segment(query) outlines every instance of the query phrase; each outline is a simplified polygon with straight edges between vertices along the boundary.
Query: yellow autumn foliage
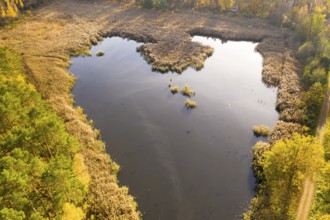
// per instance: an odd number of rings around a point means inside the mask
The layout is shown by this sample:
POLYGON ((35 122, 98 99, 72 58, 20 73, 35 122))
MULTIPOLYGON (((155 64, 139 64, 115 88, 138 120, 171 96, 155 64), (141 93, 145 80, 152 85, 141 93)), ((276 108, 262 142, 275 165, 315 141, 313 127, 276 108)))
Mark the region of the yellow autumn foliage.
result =
POLYGON ((87 168, 84 161, 84 156, 81 154, 78 153, 74 156, 73 161, 73 170, 79 181, 85 185, 87 187, 88 187, 90 180, 90 176, 89 176, 87 168))
POLYGON ((18 14, 19 8, 23 8, 24 4, 23 5, 23 0, 0 0, 0 18, 10 17, 13 18, 17 16, 18 14))
POLYGON ((81 220, 85 218, 85 215, 82 209, 70 203, 65 203, 63 207, 63 211, 62 220, 81 220))

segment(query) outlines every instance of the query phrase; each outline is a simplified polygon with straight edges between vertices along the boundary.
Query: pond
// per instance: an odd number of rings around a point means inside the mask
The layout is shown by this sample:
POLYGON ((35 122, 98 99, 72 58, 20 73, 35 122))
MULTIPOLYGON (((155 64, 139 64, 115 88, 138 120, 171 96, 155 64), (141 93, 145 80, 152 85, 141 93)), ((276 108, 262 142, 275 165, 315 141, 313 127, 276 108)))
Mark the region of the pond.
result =
POLYGON ((151 71, 151 67, 135 49, 142 43, 115 37, 105 39, 99 45, 91 47, 92 57, 74 57, 69 71, 76 75, 77 81, 73 90, 76 105, 83 107, 89 118, 93 120, 96 128, 101 130, 101 135, 107 146, 107 150, 114 160, 120 164, 121 170, 119 176, 120 184, 128 186, 131 194, 135 196, 144 219, 150 220, 161 219, 171 220, 180 219, 196 219, 200 220, 211 219, 238 219, 245 210, 254 194, 255 181, 252 170, 252 146, 259 140, 253 136, 252 126, 261 124, 272 126, 278 117, 275 107, 277 90, 266 86, 261 80, 262 64, 262 56, 255 51, 256 43, 246 42, 231 42, 223 43, 218 39, 195 36, 192 41, 197 41, 214 48, 214 54, 206 60, 204 68, 199 71, 189 68, 181 74, 173 73, 163 74, 151 71), (197 94, 191 99, 198 103, 197 108, 188 110, 184 105, 186 98, 180 94, 173 95, 170 91, 169 84, 182 87, 187 83, 197 94), (106 55, 99 57, 95 56, 98 50, 103 50, 106 55))

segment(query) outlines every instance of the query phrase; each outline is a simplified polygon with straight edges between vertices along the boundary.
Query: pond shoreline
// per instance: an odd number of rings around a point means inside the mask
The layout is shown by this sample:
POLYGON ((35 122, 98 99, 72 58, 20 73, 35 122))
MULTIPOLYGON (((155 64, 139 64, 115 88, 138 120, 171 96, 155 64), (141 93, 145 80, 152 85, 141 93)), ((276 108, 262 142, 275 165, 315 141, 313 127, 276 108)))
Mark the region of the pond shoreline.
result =
POLYGON ((0 30, 0 45, 10 47, 22 56, 28 78, 42 95, 51 105, 54 110, 64 121, 68 132, 78 138, 83 147, 81 152, 84 156, 87 167, 92 179, 90 191, 90 215, 97 215, 102 219, 111 216, 128 219, 137 219, 138 215, 132 197, 127 195, 127 189, 118 186, 116 175, 116 166, 106 153, 104 143, 98 138, 98 133, 87 120, 80 108, 74 107, 74 102, 70 90, 74 82, 74 77, 66 71, 70 65, 69 54, 78 53, 85 50, 105 37, 112 36, 126 37, 144 42, 143 50, 154 58, 150 59, 151 65, 160 66, 177 65, 183 68, 190 66, 200 66, 209 48, 191 41, 191 34, 196 33, 228 40, 238 40, 247 39, 260 42, 257 48, 264 58, 263 69, 263 80, 270 86, 278 86, 278 93, 277 108, 280 112, 281 123, 277 123, 274 131, 281 130, 277 133, 273 132, 273 139, 282 138, 274 135, 279 133, 286 134, 290 133, 283 124, 292 124, 298 126, 299 111, 295 103, 299 101, 301 89, 299 81, 299 65, 293 55, 294 48, 286 48, 293 44, 291 34, 271 26, 258 19, 246 19, 235 17, 217 16, 185 11, 163 12, 138 8, 131 2, 113 3, 97 1, 90 2, 55 0, 36 10, 33 15, 27 21, 23 21, 13 28, 0 30), (109 197, 116 195, 117 204, 105 199, 104 194, 109 197))
POLYGON ((197 71, 191 68, 180 74, 173 73, 162 74, 152 71, 151 67, 135 49, 142 44, 118 37, 104 38, 104 40, 90 50, 91 56, 73 57, 70 72, 74 73, 78 79, 72 91, 77 105, 81 106, 100 131, 105 143, 112 143, 106 148, 113 158, 123 168, 119 175, 120 183, 129 186, 131 194, 135 195, 144 219, 236 219, 247 208, 246 201, 250 201, 254 194, 255 182, 251 168, 252 154, 250 147, 258 140, 251 131, 251 127, 257 123, 263 123, 272 126, 278 118, 275 106, 277 90, 266 86, 261 79, 262 57, 255 50, 256 44, 249 42, 229 42, 222 44, 221 40, 195 36, 192 40, 214 48, 214 54, 206 60, 204 69, 197 71), (184 104, 186 97, 181 94, 172 95, 168 83, 179 85, 188 94, 193 95, 192 99, 199 104, 195 110, 187 110, 184 104), (96 57, 97 51, 105 51, 104 57, 96 57), (237 67, 236 62, 242 64, 237 67), (205 201, 201 205, 199 201, 205 201), (226 167, 231 169, 221 169, 226 167))

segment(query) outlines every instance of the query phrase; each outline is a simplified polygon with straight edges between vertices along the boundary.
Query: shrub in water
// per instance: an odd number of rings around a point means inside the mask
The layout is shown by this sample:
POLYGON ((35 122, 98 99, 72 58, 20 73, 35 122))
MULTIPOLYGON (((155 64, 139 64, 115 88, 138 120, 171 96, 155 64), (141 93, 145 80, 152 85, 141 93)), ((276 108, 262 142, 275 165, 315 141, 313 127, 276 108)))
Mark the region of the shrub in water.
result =
POLYGON ((189 85, 184 85, 184 87, 181 92, 182 92, 183 95, 190 97, 193 95, 195 95, 195 92, 191 89, 189 85))
POLYGON ((102 56, 106 53, 103 51, 99 51, 95 54, 98 56, 102 56))
POLYGON ((197 106, 197 102, 190 100, 192 99, 187 99, 185 102, 185 106, 189 109, 195 108, 197 106))
POLYGON ((174 94, 178 93, 180 89, 179 86, 173 86, 169 88, 171 89, 170 90, 172 94, 174 94))
POLYGON ((261 136, 268 136, 268 135, 270 131, 269 127, 268 127, 264 125, 257 125, 259 126, 254 126, 253 129, 254 134, 258 137, 261 136))

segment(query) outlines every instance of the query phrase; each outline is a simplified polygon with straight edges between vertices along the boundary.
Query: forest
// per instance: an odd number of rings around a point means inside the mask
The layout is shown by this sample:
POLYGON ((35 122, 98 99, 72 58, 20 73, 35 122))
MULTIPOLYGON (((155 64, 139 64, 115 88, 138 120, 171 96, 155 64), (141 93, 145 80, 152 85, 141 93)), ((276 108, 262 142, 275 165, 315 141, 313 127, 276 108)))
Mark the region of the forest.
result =
POLYGON ((23 71, 20 60, 9 48, 0 48, 1 96, 1 142, 1 175, 0 179, 1 185, 0 195, 1 201, 0 219, 55 219, 61 217, 63 219, 82 218, 84 202, 88 188, 88 177, 80 167, 81 162, 77 153, 80 147, 78 141, 66 132, 62 120, 50 110, 49 106, 42 100, 32 84, 28 83, 23 71))
MULTIPOLYGON (((118 187, 117 173, 120 168, 106 156, 95 156, 95 161, 105 161, 100 163, 109 177, 91 175, 88 166, 92 166, 93 162, 85 163, 84 143, 77 137, 69 132, 64 119, 55 112, 51 105, 26 74, 27 70, 21 57, 13 49, 0 45, 0 191, 0 219, 12 220, 17 219, 137 219, 144 217, 137 210, 137 206, 125 187, 118 187), (115 196, 102 197, 102 187, 108 184, 115 196), (99 180, 105 185, 96 185, 99 180)), ((270 131, 269 142, 258 142, 253 148, 253 169, 258 182, 257 193, 250 203, 250 207, 243 215, 243 219, 296 219, 303 192, 306 178, 310 178, 315 184, 315 196, 309 219, 330 219, 330 123, 328 117, 322 128, 319 120, 324 102, 328 102, 327 93, 329 86, 330 58, 330 0, 183 0, 179 1, 169 0, 136 0, 135 5, 146 8, 142 10, 155 10, 159 13, 189 10, 216 15, 218 14, 245 19, 260 18, 268 25, 284 29, 292 34, 292 40, 287 40, 287 46, 294 49, 294 56, 299 62, 299 75, 302 92, 294 105, 301 113, 298 118, 286 121, 299 124, 302 129, 292 129, 289 135, 282 136, 275 141, 270 138, 275 136, 276 130, 270 131)), ((36 0, 0 0, 0 29, 11 28, 32 14, 35 8, 41 7, 48 2, 36 0)), ((104 147, 102 143, 98 150, 103 153, 104 147)))

